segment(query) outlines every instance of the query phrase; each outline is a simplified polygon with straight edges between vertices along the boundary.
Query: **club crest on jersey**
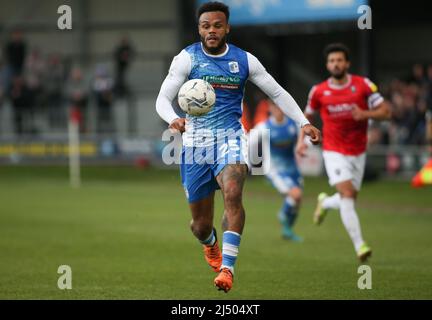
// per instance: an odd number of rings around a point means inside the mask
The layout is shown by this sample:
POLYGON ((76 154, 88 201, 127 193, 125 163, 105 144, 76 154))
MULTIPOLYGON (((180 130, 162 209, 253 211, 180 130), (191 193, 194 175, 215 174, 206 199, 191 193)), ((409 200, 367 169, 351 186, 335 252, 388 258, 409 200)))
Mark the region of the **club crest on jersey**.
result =
POLYGON ((229 69, 231 73, 239 73, 239 67, 238 62, 234 61, 232 61, 228 63, 229 65, 229 69))
POLYGON ((353 93, 356 92, 356 87, 355 86, 351 86, 351 90, 353 93))

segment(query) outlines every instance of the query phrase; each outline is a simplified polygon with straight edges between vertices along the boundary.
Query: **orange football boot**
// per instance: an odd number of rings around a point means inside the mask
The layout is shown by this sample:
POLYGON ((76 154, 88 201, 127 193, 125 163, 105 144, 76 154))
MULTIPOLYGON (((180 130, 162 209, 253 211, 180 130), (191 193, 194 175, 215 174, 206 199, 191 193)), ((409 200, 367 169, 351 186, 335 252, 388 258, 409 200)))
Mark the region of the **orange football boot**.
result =
POLYGON ((222 290, 226 293, 232 288, 233 282, 233 275, 231 272, 228 268, 224 268, 220 271, 219 275, 215 278, 214 283, 218 290, 222 290))
POLYGON ((219 247, 217 238, 216 234, 216 230, 214 230, 214 232, 216 240, 213 246, 211 246, 203 245, 203 249, 205 256, 205 258, 210 267, 212 268, 214 272, 219 272, 222 264, 222 254, 219 247))

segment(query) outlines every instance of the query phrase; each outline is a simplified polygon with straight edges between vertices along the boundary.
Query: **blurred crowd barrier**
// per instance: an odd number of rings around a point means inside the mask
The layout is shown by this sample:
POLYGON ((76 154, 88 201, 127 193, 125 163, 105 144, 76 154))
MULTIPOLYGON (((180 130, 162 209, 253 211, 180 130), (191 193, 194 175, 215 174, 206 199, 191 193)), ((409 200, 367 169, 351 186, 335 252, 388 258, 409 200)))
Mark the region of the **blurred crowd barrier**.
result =
MULTIPOLYGON (((161 142, 161 137, 153 135, 120 137, 113 135, 82 135, 79 148, 82 165, 125 165, 143 168, 153 166, 176 169, 179 165, 173 164, 168 166, 162 162, 162 153, 164 148, 169 142, 161 142)), ((0 165, 68 165, 69 144, 67 135, 54 135, 42 139, 30 136, 18 140, 5 138, 0 139, 0 165)), ((399 146, 375 145, 369 147, 365 175, 365 180, 371 180, 391 177, 405 179, 410 179, 429 159, 430 150, 426 146, 410 145, 399 146)), ((325 176, 321 148, 313 146, 308 151, 308 156, 298 160, 301 172, 306 176, 325 176)))

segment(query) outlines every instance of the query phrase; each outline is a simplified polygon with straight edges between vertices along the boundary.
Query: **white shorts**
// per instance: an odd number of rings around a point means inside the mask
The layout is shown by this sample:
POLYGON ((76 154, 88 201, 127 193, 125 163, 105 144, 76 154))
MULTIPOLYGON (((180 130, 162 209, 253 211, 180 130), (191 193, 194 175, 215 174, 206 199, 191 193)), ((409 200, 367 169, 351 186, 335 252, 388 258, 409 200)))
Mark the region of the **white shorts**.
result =
POLYGON ((351 180, 355 189, 358 191, 360 190, 364 173, 366 158, 366 152, 356 156, 348 156, 337 152, 331 151, 323 151, 323 157, 326 170, 327 174, 329 178, 329 184, 332 186, 345 181, 351 180))

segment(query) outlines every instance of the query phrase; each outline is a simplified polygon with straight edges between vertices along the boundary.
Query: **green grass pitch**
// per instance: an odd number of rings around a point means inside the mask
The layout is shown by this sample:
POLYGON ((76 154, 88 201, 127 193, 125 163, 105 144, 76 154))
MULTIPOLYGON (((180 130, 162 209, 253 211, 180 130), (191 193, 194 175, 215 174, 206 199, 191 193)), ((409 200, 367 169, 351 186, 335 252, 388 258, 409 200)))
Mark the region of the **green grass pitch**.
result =
MULTIPOLYGON (((253 177, 247 180, 244 198, 247 217, 238 260, 233 290, 227 294, 217 291, 213 285, 214 274, 206 264, 200 246, 189 230, 190 216, 177 170, 138 169, 122 167, 83 168, 83 186, 78 191, 69 188, 66 167, 0 167, 0 299, 432 299, 432 192, 430 188, 415 190, 406 182, 378 182, 365 184, 359 198, 358 209, 365 237, 374 250, 370 265, 372 269, 372 290, 358 290, 358 265, 350 240, 341 223, 338 212, 331 212, 322 226, 317 227, 312 224, 312 213, 317 193, 321 191, 332 192, 325 178, 307 178, 305 182, 305 195, 296 230, 305 239, 304 243, 296 244, 282 240, 276 215, 283 200, 263 177, 253 177), (57 268, 61 265, 69 265, 72 269, 72 290, 59 290, 57 268)), ((216 225, 219 230, 222 212, 221 195, 217 194, 216 225)))

